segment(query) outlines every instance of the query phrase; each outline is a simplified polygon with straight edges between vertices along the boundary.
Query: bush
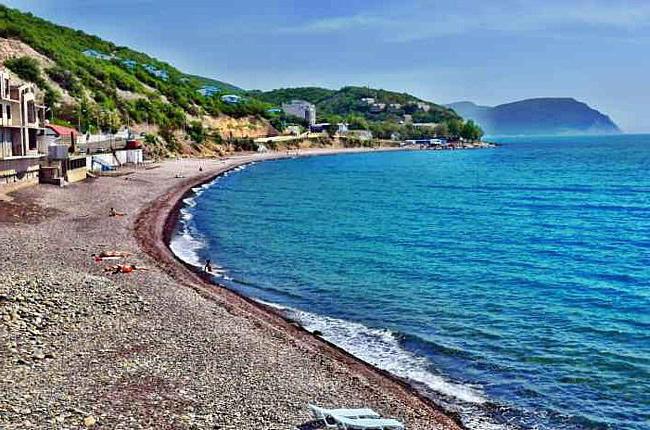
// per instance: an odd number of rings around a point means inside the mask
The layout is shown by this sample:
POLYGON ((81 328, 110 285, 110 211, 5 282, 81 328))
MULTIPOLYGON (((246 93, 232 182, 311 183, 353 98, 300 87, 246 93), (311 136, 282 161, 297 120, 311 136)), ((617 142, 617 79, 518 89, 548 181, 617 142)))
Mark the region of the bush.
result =
POLYGON ((5 66, 22 79, 36 84, 40 87, 44 86, 45 82, 41 74, 41 70, 38 61, 30 57, 24 56, 16 58, 9 59, 4 62, 5 66))

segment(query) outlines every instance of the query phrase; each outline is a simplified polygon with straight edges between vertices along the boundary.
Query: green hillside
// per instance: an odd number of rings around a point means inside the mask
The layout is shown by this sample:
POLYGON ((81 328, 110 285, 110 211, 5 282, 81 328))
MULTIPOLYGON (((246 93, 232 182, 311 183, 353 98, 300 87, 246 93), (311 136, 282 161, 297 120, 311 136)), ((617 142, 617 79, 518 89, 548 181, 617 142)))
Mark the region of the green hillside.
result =
POLYGON ((344 121, 349 123, 354 128, 372 130, 378 137, 387 138, 396 133, 403 137, 421 137, 432 134, 430 129, 413 127, 408 123, 423 123, 440 124, 439 134, 449 134, 449 128, 456 130, 462 128, 462 119, 453 109, 420 99, 409 94, 365 87, 348 86, 336 91, 317 87, 285 88, 264 92, 251 90, 250 95, 260 100, 279 106, 283 103, 296 99, 308 101, 316 105, 318 121, 333 123, 344 121))
POLYGON ((372 130, 376 137, 390 138, 398 134, 401 138, 424 137, 433 135, 460 136, 463 129, 473 136, 479 134, 472 123, 466 125, 452 109, 419 99, 409 94, 362 87, 346 87, 336 90, 314 87, 281 89, 270 91, 245 91, 234 85, 213 79, 183 73, 171 65, 148 55, 73 29, 57 25, 32 15, 0 5, 0 43, 7 44, 3 64, 24 80, 36 83, 44 92, 44 103, 52 109, 48 115, 55 121, 80 125, 81 131, 113 131, 126 124, 155 131, 165 141, 168 152, 175 153, 182 150, 179 140, 194 146, 198 152, 205 143, 221 144, 221 135, 233 137, 233 131, 240 130, 238 138, 247 138, 253 128, 264 135, 274 127, 280 129, 297 120, 273 108, 293 99, 302 99, 315 103, 320 121, 334 123, 345 121, 354 129, 372 130), (239 123, 222 126, 216 123, 224 117, 243 118, 239 123), (415 126, 410 123, 425 123, 438 124, 436 129, 415 126), (234 95, 238 97, 222 100, 223 95, 234 95))
POLYGON ((53 106, 56 118, 76 124, 79 120, 83 130, 92 129, 97 123, 101 129, 114 129, 127 122, 154 124, 167 131, 182 128, 191 117, 224 114, 236 117, 251 115, 264 116, 269 106, 254 99, 245 98, 239 103, 228 104, 221 101, 220 95, 241 92, 236 86, 207 78, 185 74, 168 64, 141 52, 117 45, 81 31, 60 26, 34 16, 0 5, 0 38, 20 40, 51 61, 45 66, 27 58, 9 61, 5 65, 22 78, 37 82, 46 92, 46 104, 53 106), (221 91, 208 97, 198 92, 205 85, 216 87, 221 91))
POLYGON ((232 84, 228 83, 218 80, 210 78, 187 74, 183 75, 190 81, 190 83, 196 87, 214 86, 222 89, 226 92, 237 94, 243 93, 245 91, 243 89, 232 84))

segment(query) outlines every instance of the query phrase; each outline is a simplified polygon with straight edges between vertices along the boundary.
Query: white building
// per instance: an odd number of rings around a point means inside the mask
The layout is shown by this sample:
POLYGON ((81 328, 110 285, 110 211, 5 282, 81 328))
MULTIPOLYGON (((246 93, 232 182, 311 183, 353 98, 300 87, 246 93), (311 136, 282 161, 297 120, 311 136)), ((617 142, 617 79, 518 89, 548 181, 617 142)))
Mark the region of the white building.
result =
POLYGON ((316 109, 315 105, 306 101, 302 100, 293 100, 289 103, 283 103, 282 108, 285 113, 289 115, 295 116, 305 120, 309 125, 314 125, 316 122, 316 109))

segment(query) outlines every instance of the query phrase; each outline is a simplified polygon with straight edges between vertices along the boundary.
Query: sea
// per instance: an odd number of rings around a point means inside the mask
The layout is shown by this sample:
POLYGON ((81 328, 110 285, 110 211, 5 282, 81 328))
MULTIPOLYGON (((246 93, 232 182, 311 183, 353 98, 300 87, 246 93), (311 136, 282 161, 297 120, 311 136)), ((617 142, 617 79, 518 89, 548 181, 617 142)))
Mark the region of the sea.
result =
POLYGON ((408 380, 448 410, 457 412, 470 429, 650 429, 650 135, 618 135, 614 136, 493 138, 502 146, 483 150, 381 152, 296 158, 242 166, 199 188, 186 201, 171 247, 180 258, 198 266, 208 257, 219 267, 215 281, 273 307, 360 358, 408 380))

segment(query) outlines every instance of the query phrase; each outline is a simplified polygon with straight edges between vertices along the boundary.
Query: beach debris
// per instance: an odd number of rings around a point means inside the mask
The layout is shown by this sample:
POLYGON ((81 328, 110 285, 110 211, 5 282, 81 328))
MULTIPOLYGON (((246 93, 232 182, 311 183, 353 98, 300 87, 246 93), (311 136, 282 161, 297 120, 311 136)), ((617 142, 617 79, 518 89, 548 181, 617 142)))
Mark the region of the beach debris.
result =
POLYGON ((88 416, 83 419, 83 423, 85 427, 94 427, 97 422, 97 420, 92 416, 88 416))

